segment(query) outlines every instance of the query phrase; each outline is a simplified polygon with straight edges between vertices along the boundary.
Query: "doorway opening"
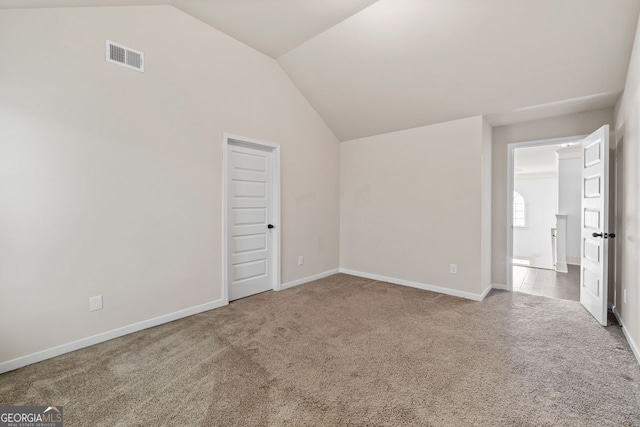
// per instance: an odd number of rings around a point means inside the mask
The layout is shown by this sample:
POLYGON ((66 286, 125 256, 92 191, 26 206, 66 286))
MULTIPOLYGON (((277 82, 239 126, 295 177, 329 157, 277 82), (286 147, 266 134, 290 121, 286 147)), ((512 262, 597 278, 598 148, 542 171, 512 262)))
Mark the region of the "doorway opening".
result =
POLYGON ((223 246, 222 251, 223 265, 223 299, 227 302, 265 291, 280 289, 280 243, 281 239, 280 202, 280 145, 249 138, 225 134, 223 138, 223 246))
POLYGON ((514 291, 559 299, 580 301, 580 292, 581 176, 582 151, 580 145, 581 137, 564 141, 535 146, 515 147, 513 153, 512 228, 513 232, 512 281, 514 291))
POLYGON ((609 126, 605 125, 588 136, 508 144, 508 162, 507 273, 507 289, 541 294, 552 298, 575 299, 574 287, 566 285, 572 282, 572 276, 579 277, 578 288, 579 301, 603 326, 607 325, 609 262, 614 260, 613 256, 609 257, 611 243, 616 235, 610 223, 610 186, 613 182, 610 176, 609 126), (525 247, 519 239, 520 232, 532 228, 527 244, 533 239, 537 242, 533 250, 525 247), (540 159, 549 154, 548 149, 556 157, 555 167, 549 170, 549 162, 540 159), (532 184, 523 181, 549 179, 550 183, 537 185, 535 190, 531 190, 532 184), (578 272, 569 267, 577 263, 578 272), (573 146, 579 147, 579 152, 572 150, 573 146), (550 205, 543 212, 542 205, 550 205))

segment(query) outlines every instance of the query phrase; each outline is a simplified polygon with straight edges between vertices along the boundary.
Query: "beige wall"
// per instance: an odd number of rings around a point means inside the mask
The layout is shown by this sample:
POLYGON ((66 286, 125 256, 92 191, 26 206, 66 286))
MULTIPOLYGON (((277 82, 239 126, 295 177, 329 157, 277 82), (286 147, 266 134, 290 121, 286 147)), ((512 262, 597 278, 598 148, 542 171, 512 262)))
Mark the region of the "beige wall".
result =
POLYGON ((562 116, 493 128, 492 179, 492 232, 492 282, 498 284, 506 284, 507 218, 507 144, 512 143, 584 135, 590 134, 602 126, 608 124, 613 125, 613 109, 604 109, 587 112, 562 116))
POLYGON ((477 294, 481 292, 481 223, 482 197, 481 184, 483 137, 483 121, 482 116, 343 142, 341 146, 341 267, 352 270, 477 294), (448 268, 451 263, 458 264, 458 275, 451 275, 448 268))
POLYGON ((616 152, 616 193, 617 197, 616 232, 616 282, 615 309, 620 315, 630 337, 635 343, 637 350, 640 343, 640 195, 640 31, 636 36, 624 93, 616 107, 615 122, 615 131, 617 143, 616 152), (623 294, 626 289, 626 303, 623 298, 623 294))
POLYGON ((282 275, 283 283, 339 267, 339 146, 336 138, 273 60, 170 6, 12 10, 0 13, 0 245, 0 363, 9 359, 221 298, 221 192, 222 134, 228 132, 278 143, 282 146, 282 275), (145 52, 145 74, 104 62, 105 38, 145 52), (105 309, 92 313, 88 309, 88 297, 103 294, 105 309), (297 255, 305 255, 305 266, 297 266, 297 255))

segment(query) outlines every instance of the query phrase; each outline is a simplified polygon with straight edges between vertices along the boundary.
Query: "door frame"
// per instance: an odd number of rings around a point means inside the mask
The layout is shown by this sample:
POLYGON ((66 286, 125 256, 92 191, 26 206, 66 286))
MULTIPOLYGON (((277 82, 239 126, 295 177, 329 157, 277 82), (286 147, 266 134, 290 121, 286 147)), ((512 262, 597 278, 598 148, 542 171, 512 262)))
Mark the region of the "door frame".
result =
POLYGON ((273 273, 272 279, 273 283, 272 290, 279 291, 281 287, 281 191, 280 164, 280 145, 262 140, 230 134, 225 132, 223 138, 222 181, 222 292, 222 300, 228 305, 229 301, 228 242, 228 218, 227 211, 228 203, 227 196, 229 180, 228 167, 229 145, 241 146, 271 152, 273 156, 272 179, 273 185, 272 216, 275 226, 272 231, 272 257, 271 266, 273 273))
POLYGON ((587 137, 589 135, 579 135, 577 136, 565 137, 530 141, 511 143, 507 145, 508 158, 507 163, 507 219, 506 223, 507 231, 507 250, 506 259, 507 263, 506 288, 509 291, 513 291, 513 214, 514 169, 514 153, 515 149, 528 148, 549 145, 555 145, 572 142, 577 142, 587 137))

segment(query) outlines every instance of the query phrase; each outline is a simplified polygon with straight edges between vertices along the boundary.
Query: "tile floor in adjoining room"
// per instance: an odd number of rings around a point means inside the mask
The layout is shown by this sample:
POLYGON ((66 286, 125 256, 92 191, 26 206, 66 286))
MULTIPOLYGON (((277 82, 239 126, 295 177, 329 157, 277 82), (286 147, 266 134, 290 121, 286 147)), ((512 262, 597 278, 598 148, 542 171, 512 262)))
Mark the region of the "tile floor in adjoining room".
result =
POLYGON ((513 266, 513 290, 519 292, 558 299, 580 301, 579 289, 580 275, 579 266, 569 265, 569 273, 559 273, 553 270, 540 269, 536 268, 517 266, 513 266))

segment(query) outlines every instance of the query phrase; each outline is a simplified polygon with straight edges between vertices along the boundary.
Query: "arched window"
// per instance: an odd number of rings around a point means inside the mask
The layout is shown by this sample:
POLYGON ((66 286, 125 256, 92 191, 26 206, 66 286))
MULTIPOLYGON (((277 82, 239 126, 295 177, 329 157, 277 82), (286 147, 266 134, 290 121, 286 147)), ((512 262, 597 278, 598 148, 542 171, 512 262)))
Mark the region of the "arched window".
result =
POLYGON ((513 198, 513 227, 526 227, 526 220, 527 218, 525 201, 523 197, 520 193, 514 191, 513 198))

